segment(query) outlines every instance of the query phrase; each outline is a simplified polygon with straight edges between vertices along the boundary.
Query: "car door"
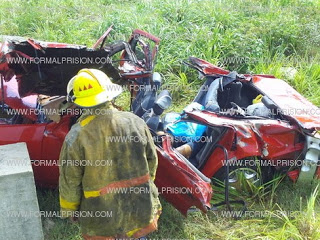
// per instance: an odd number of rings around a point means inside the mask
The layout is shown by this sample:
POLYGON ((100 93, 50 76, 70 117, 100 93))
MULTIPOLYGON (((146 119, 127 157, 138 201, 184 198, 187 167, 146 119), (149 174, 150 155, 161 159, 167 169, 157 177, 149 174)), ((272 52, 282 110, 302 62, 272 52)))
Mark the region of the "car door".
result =
POLYGON ((186 215, 189 208, 194 206, 205 212, 210 208, 210 202, 212 194, 212 188, 210 184, 210 179, 206 177, 194 167, 193 167, 191 163, 175 150, 171 145, 171 140, 169 136, 163 136, 162 146, 157 145, 157 151, 159 160, 155 183, 157 185, 159 193, 169 202, 183 214, 186 215))

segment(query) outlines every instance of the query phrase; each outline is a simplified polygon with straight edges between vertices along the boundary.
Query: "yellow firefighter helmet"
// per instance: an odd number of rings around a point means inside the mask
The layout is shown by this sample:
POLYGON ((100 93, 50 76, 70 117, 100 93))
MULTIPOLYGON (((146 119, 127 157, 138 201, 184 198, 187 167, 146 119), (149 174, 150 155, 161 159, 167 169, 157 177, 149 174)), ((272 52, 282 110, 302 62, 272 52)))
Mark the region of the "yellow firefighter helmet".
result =
POLYGON ((122 86, 112 83, 108 76, 103 72, 97 69, 90 69, 84 68, 79 71, 69 82, 67 88, 68 100, 73 102, 77 105, 81 107, 93 107, 108 101, 110 101, 120 94, 122 91, 122 86))

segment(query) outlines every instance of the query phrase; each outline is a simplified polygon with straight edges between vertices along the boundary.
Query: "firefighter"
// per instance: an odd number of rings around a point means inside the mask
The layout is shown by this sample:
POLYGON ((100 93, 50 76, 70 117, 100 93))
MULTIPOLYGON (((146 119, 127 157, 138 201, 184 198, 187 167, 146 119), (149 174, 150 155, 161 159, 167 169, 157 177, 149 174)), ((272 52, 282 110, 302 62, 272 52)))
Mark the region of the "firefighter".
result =
POLYGON ((59 187, 61 214, 62 218, 70 217, 74 220, 78 218, 84 239, 95 239, 138 238, 146 235, 156 230, 161 208, 157 189, 154 182, 158 161, 154 144, 148 128, 144 121, 132 113, 119 111, 112 107, 111 101, 122 92, 121 86, 112 83, 106 74, 96 69, 82 69, 68 84, 68 99, 83 109, 82 115, 72 127, 65 139, 60 155, 60 168, 59 187))

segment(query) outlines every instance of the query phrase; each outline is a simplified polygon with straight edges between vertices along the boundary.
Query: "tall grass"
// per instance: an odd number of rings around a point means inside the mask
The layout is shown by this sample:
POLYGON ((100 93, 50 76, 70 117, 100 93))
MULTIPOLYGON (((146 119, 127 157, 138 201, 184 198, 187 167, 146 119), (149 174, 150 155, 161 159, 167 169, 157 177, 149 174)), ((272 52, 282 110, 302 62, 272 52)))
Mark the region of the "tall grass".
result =
POLYGON ((306 207, 301 208, 300 211, 293 212, 289 212, 290 214, 279 207, 279 212, 273 214, 273 216, 278 218, 282 223, 282 227, 280 231, 276 233, 278 237, 279 236, 284 239, 286 238, 301 239, 301 240, 306 239, 320 239, 320 231, 319 227, 320 221, 316 216, 316 205, 317 197, 319 193, 319 184, 314 189, 307 201, 306 207))
POLYGON ((197 78, 186 69, 181 67, 181 60, 194 56, 202 58, 232 70, 237 70, 243 73, 269 73, 285 78, 279 69, 283 67, 293 67, 298 69, 298 75, 291 82, 297 89, 308 96, 316 105, 320 105, 319 88, 313 86, 319 85, 320 15, 320 7, 319 0, 260 1, 256 0, 179 0, 175 1, 165 0, 119 1, 109 0, 73 0, 44 1, 34 0, 18 1, 2 0, 0 15, 0 33, 6 35, 21 35, 43 40, 92 45, 106 29, 109 25, 114 24, 114 30, 108 41, 127 39, 132 29, 140 28, 160 37, 162 41, 156 70, 162 74, 168 84, 173 84, 178 87, 173 92, 176 102, 186 102, 195 94, 196 90, 182 92, 179 88, 184 82, 182 73, 186 74, 188 82, 200 82, 197 78))

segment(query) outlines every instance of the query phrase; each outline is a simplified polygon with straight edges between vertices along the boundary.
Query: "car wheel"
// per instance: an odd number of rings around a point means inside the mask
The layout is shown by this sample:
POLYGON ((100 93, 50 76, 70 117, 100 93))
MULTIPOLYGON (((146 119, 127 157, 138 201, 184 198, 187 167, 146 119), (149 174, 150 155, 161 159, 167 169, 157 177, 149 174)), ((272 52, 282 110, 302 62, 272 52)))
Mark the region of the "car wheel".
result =
MULTIPOLYGON (((242 193, 251 194, 256 191, 253 190, 260 188, 264 184, 271 180, 274 176, 274 172, 273 168, 269 166, 268 167, 262 166, 264 167, 256 166, 252 167, 252 166, 248 167, 244 166, 245 167, 239 166, 229 166, 229 174, 228 179, 230 188, 234 189, 238 192, 242 193)), ((224 167, 220 168, 214 176, 213 183, 224 182, 226 178, 226 169, 225 165, 224 167)))

